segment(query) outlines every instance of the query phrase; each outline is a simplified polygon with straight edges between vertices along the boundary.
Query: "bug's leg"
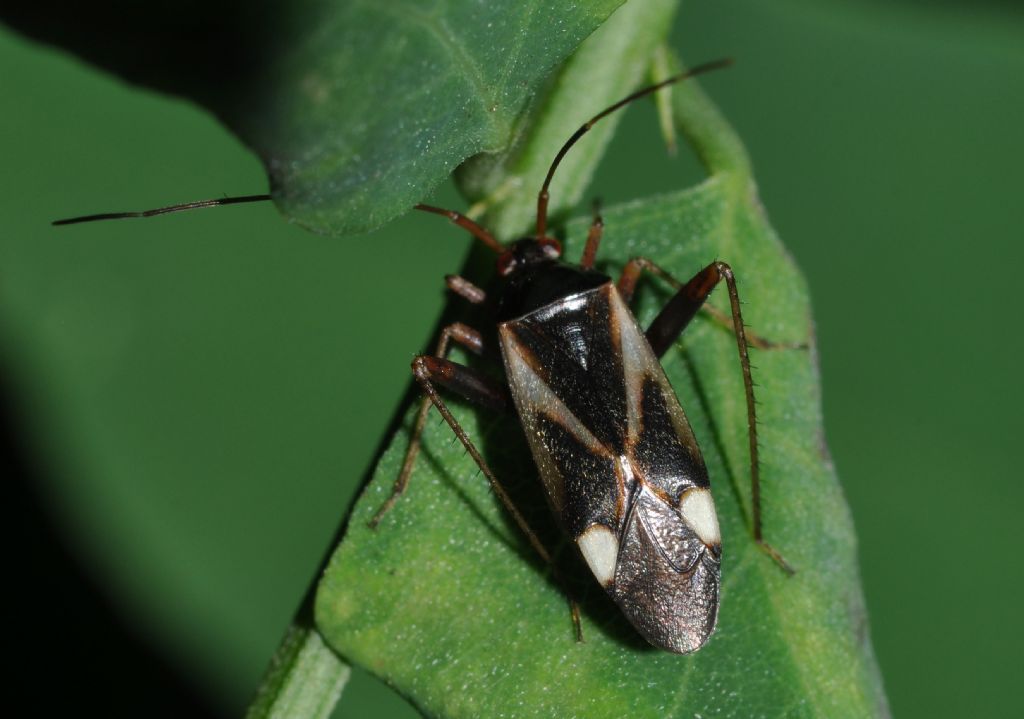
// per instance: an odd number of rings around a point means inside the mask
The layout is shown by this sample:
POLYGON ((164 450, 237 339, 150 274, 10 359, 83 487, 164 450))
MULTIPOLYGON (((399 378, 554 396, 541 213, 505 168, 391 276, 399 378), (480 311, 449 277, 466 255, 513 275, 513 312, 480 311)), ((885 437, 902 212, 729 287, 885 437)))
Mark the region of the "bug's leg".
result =
MULTIPOLYGON (((749 345, 758 349, 773 350, 789 349, 794 350, 807 350, 809 345, 805 342, 786 342, 767 339, 746 329, 746 338, 749 345)), ((700 309, 704 312, 716 323, 734 333, 736 332, 734 321, 729 313, 724 312, 709 304, 703 304, 700 309)))
MULTIPOLYGON (((743 378, 747 409, 751 483, 752 513, 752 532, 754 540, 783 570, 790 574, 795 572, 776 549, 763 539, 760 497, 760 475, 755 402, 747 339, 743 323, 739 297, 733 272, 726 263, 717 261, 707 266, 682 286, 663 308, 647 330, 646 335, 655 353, 660 357, 675 341, 717 285, 724 279, 728 290, 732 320, 743 378)), ((619 285, 625 280, 635 286, 636 276, 629 281, 625 271, 619 285)), ((659 269, 660 274, 668 275, 659 269)))
MULTIPOLYGON (((420 448, 420 440, 431 404, 430 397, 425 395, 421 401, 401 470, 395 482, 391 494, 369 522, 370 528, 375 528, 383 517, 394 505, 406 488, 420 448)), ((479 333, 462 323, 454 323, 443 328, 435 353, 437 359, 444 361, 453 341, 478 355, 482 354, 484 345, 483 340, 479 333)), ((479 387, 471 387, 469 380, 463 379, 462 386, 453 388, 472 402, 501 409, 505 406, 504 391, 490 385, 473 373, 479 387), (473 389, 479 390, 474 396, 473 389)), ((473 372, 465 367, 467 373, 473 372)))
POLYGON ((486 293, 482 289, 459 275, 447 275, 445 278, 447 287, 453 292, 473 304, 482 304, 486 299, 486 293))
POLYGON ((462 372, 472 372, 468 368, 437 357, 419 356, 413 362, 413 371, 428 400, 441 414, 487 479, 494 493, 502 503, 540 558, 550 567, 553 577, 562 587, 568 601, 577 641, 583 641, 579 608, 577 603, 568 590, 568 586, 561 576, 550 554, 538 537, 533 531, 475 445, 447 407, 434 385, 436 383, 466 396, 461 387, 474 385, 478 380, 470 377, 459 377, 462 372))
POLYGON ((467 346, 479 355, 484 348, 479 334, 464 325, 454 324, 445 328, 438 346, 438 356, 420 355, 412 363, 413 374, 425 393, 404 463, 391 495, 369 523, 374 528, 383 516, 390 510, 406 487, 418 452, 427 414, 431 406, 435 406, 487 479, 492 489, 539 556, 551 569, 553 577, 561 585, 570 605, 571 615, 577 640, 583 641, 579 608, 546 548, 530 527, 472 441, 444 403, 435 384, 480 405, 497 410, 505 409, 509 402, 504 390, 469 368, 443 358, 453 340, 467 346))
POLYGON ((600 211, 600 202, 595 200, 593 209, 594 213, 594 218, 589 231, 583 254, 579 263, 582 268, 589 269, 593 267, 603 231, 603 221, 600 211))
MULTIPOLYGON (((638 257, 630 260, 624 268, 617 286, 620 294, 628 304, 631 300, 642 271, 646 271, 658 277, 678 291, 684 285, 666 271, 652 261, 644 257, 638 257)), ((807 344, 800 342, 792 343, 769 340, 746 329, 746 338, 749 345, 759 349, 807 349, 807 344)), ((711 305, 701 303, 699 310, 705 312, 713 321, 731 331, 735 333, 735 325, 730 314, 724 313, 711 305)))

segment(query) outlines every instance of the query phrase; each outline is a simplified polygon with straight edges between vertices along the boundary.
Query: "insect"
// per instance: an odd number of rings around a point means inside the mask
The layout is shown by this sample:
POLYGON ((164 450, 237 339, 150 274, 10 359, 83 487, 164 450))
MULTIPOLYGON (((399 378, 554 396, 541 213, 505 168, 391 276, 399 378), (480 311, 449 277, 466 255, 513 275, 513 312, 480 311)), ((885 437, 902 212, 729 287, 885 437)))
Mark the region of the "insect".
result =
MULTIPOLYGON (((402 467, 391 494, 369 523, 374 527, 393 509, 410 482, 430 407, 436 408, 484 474, 495 493, 541 558, 554 569, 552 558, 440 395, 443 389, 487 409, 517 413, 551 507, 596 579, 640 634, 653 645, 679 654, 698 651, 713 634, 718 617, 722 544, 709 478, 696 438, 659 361, 685 329, 717 285, 726 282, 732 317, 717 317, 734 331, 747 406, 754 539, 787 573, 793 570, 762 537, 759 472, 753 384, 738 291, 731 267, 717 260, 681 284, 647 257, 630 259, 617 282, 594 267, 604 225, 596 212, 578 265, 563 261, 561 243, 547 233, 549 184, 565 154, 596 122, 636 100, 675 82, 730 64, 723 60, 701 65, 629 95, 591 118, 572 134, 554 157, 538 195, 535 234, 503 245, 484 228, 462 213, 422 204, 415 209, 445 216, 496 253, 496 279, 486 290, 457 275, 447 277, 447 287, 462 298, 487 309, 495 322, 483 332, 458 322, 443 328, 434 354, 415 357, 411 369, 424 394, 402 467), (676 291, 645 331, 628 308, 640 277, 646 271, 674 284, 676 291), (500 350, 504 372, 503 383, 447 358, 454 344, 481 356, 487 348, 500 350)), ((55 224, 153 215, 221 204, 269 199, 260 195, 171 206, 137 213, 110 213, 62 220, 55 224)), ((578 606, 570 599, 577 636, 582 639, 578 606)))
MULTIPOLYGON (((446 216, 497 254, 497 280, 486 291, 458 275, 447 278, 448 287, 467 301, 489 307, 496 324, 486 333, 457 322, 444 328, 434 354, 416 357, 411 367, 424 395, 403 466, 390 496, 370 522, 375 527, 405 491, 413 469, 429 409, 435 406, 490 482, 493 489, 540 556, 553 567, 551 558, 440 395, 442 388, 482 407, 517 412, 550 504, 595 577, 635 627, 651 644, 678 653, 690 653, 705 645, 715 629, 719 605, 721 537, 708 475, 695 436, 659 362, 720 282, 727 285, 747 404, 753 500, 753 537, 787 572, 792 570, 762 536, 754 397, 746 336, 734 274, 725 262, 714 261, 682 285, 644 332, 628 307, 638 280, 644 270, 671 280, 670 275, 646 257, 629 260, 618 282, 593 268, 604 226, 596 214, 579 264, 563 262, 561 244, 546 232, 550 181, 565 154, 596 122, 633 101, 667 85, 728 64, 718 60, 636 92, 591 118, 568 139, 554 158, 538 196, 535 234, 503 246, 484 228, 460 213, 420 204, 417 209, 446 216), (498 384, 471 368, 446 359, 453 342, 476 354, 496 344, 502 357, 506 382, 498 384)), ((573 618, 579 634, 578 610, 573 602, 573 618)))

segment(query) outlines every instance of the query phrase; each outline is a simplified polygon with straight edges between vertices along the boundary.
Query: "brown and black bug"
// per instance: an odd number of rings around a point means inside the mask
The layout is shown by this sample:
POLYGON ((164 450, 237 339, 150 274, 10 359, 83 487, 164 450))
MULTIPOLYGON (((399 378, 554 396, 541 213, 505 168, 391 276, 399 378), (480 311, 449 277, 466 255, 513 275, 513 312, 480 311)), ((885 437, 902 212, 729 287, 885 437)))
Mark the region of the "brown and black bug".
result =
POLYGON ((719 283, 726 281, 747 403, 754 508, 753 537, 789 572, 782 558, 762 538, 754 397, 747 343, 734 276, 727 263, 714 261, 679 288, 644 332, 628 307, 640 275, 644 270, 672 279, 648 258, 631 259, 617 282, 593 268, 604 224, 595 216, 579 265, 563 262, 561 244, 547 233, 548 187, 563 156, 592 125, 612 112, 667 85, 726 64, 722 61, 704 65, 628 96, 584 123, 557 152, 539 194, 535 234, 503 246, 486 229, 459 213, 420 204, 419 210, 445 215, 497 253, 497 279, 487 291, 458 276, 448 278, 448 285, 457 295, 489 309, 496 324, 485 334, 458 322, 444 328, 435 354, 416 357, 411 367, 425 395, 401 472, 391 495, 372 520, 374 527, 391 508, 408 485, 430 406, 437 408, 491 483, 494 490, 539 554, 550 564, 551 559, 469 437, 449 411, 439 393, 441 388, 487 408, 516 411, 552 507, 596 578, 639 632, 654 645, 681 654, 696 651, 709 639, 716 625, 719 603, 721 539, 707 471, 691 427, 659 362, 719 283), (505 380, 500 385, 474 370, 446 359, 453 342, 481 355, 488 344, 496 344, 503 360, 505 380))
MULTIPOLYGON (((638 631, 653 645, 678 653, 695 652, 707 642, 715 629, 719 605, 721 538, 709 478, 696 438, 659 362, 722 280, 726 283, 732 318, 719 318, 735 332, 747 406, 753 510, 752 536, 786 571, 791 571, 779 554, 762 540, 755 407, 746 334, 734 274, 726 263, 715 260, 685 283, 678 283, 648 258, 630 259, 617 282, 594 267, 604 225, 599 215, 594 218, 579 264, 563 262, 560 242, 547 234, 548 189, 557 167, 570 148, 601 118, 667 85, 729 64, 721 61, 705 64, 629 95, 590 119, 570 137, 555 156, 538 196, 535 234, 504 245, 473 220, 457 212, 419 204, 415 209, 446 216, 497 254, 497 277, 486 291, 461 276, 450 276, 446 283, 453 292, 488 311, 494 323, 482 332, 458 322, 444 327, 434 354, 415 357, 411 369, 424 394, 406 456, 390 497, 370 521, 373 527, 393 508, 410 481, 430 407, 436 407, 487 478, 494 491, 543 560, 554 567, 551 557, 439 394, 442 389, 489 409, 517 413, 551 506, 595 577, 638 631), (645 331, 628 308, 638 281, 644 270, 674 283, 677 290, 645 331), (501 352, 505 381, 497 382, 474 369, 446 359, 454 343, 480 355, 489 347, 501 352)), ((213 205, 269 199, 263 195, 184 204, 137 213, 111 213, 63 220, 58 224, 153 215, 213 205)), ((578 609, 572 602, 575 627, 580 632, 578 609)))

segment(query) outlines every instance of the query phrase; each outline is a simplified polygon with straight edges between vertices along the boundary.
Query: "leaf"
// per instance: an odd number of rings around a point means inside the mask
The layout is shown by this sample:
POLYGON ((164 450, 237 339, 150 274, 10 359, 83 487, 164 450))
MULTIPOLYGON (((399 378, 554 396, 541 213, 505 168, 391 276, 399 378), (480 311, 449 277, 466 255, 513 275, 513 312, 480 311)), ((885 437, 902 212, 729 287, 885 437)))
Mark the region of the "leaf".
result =
MULTIPOLYGON (((412 409, 355 507, 347 531, 322 580, 316 600, 316 621, 327 642, 346 658, 371 669, 429 716, 606 717, 780 716, 853 717, 887 715, 888 711, 869 641, 857 571, 855 535, 824 440, 814 350, 753 350, 759 403, 763 473, 762 503, 767 537, 798 570, 789 578, 751 541, 748 519, 750 508, 745 405, 733 338, 727 330, 699 316, 663 362, 700 441, 711 477, 724 539, 720 617, 716 634, 705 648, 690 656, 676 656, 645 645, 592 580, 582 582, 584 644, 574 643, 565 598, 508 520, 473 463, 433 412, 409 489, 375 532, 366 523, 389 493, 406 449, 412 409)), ((731 263, 737 275, 747 321, 760 335, 788 343, 814 341, 806 286, 765 219, 740 141, 694 85, 678 86, 673 101, 679 127, 695 147, 712 176, 693 189, 606 209, 601 257, 613 277, 628 257, 646 254, 683 280, 717 257, 731 263)), ((453 412, 547 538, 552 526, 518 425, 453 402, 453 412)), ((668 292, 650 281, 636 304, 640 323, 649 322, 668 292)), ((579 256, 588 221, 582 218, 567 225, 567 257, 579 256)), ((562 559, 578 577, 571 549, 562 559)), ((724 310, 724 292, 712 300, 724 310)))
POLYGON ((269 173, 274 199, 283 213, 314 231, 333 234, 361 232, 383 225, 422 199, 469 155, 502 150, 510 140, 514 123, 544 80, 623 0, 495 2, 443 0, 427 3, 410 0, 332 0, 221 2, 83 3, 64 0, 57 5, 15 4, 2 10, 4 19, 25 32, 66 47, 134 81, 184 95, 206 105, 260 155, 269 173))
MULTIPOLYGON (((668 33, 678 4, 677 0, 631 0, 590 36, 559 70, 547 93, 534 103, 530 113, 524 117, 516 141, 505 153, 476 156, 459 167, 456 175, 460 188, 475 205, 485 225, 498 236, 511 237, 529 228, 535 218, 537 193, 557 151, 582 122, 622 98, 638 86, 650 64, 654 53, 668 33)), ((565 158, 552 184, 549 212, 555 219, 579 202, 608 143, 615 133, 621 114, 614 114, 588 131, 587 142, 578 144, 565 158)))

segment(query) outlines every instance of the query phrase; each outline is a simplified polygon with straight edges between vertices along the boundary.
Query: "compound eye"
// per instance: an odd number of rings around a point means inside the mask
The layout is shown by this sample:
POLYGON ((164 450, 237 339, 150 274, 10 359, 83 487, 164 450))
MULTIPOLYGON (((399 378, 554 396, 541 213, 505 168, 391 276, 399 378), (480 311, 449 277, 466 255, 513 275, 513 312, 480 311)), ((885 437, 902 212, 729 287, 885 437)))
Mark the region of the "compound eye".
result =
POLYGON ((517 263, 512 251, 507 251, 498 256, 497 263, 497 271, 500 276, 506 276, 513 270, 517 263))
POLYGON ((543 253, 550 259, 557 259, 561 257, 562 253, 562 248, 560 243, 558 240, 551 238, 542 238, 538 243, 543 253))

